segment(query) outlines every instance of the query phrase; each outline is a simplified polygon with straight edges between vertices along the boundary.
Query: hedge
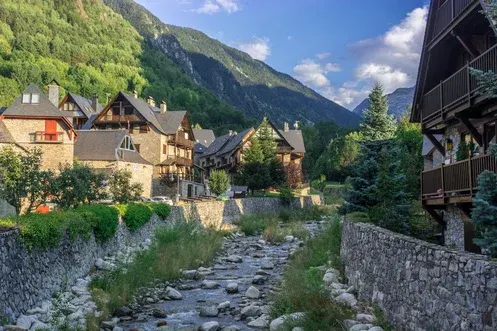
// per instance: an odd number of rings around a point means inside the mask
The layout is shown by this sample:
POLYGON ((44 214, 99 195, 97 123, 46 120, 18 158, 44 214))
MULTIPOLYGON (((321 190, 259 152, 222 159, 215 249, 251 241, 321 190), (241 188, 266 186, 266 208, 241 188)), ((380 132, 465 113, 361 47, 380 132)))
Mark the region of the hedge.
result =
POLYGON ((114 207, 104 205, 96 204, 90 205, 84 205, 79 207, 74 211, 76 212, 84 216, 84 217, 91 225, 93 229, 96 239, 100 241, 104 241, 109 239, 113 237, 117 230, 119 223, 119 214, 118 210, 114 207))
POLYGON ((169 204, 161 203, 151 203, 153 204, 148 204, 154 213, 158 215, 160 218, 165 219, 169 216, 171 211, 171 207, 169 204))
POLYGON ((123 216, 123 220, 129 229, 129 230, 133 232, 137 230, 149 221, 153 213, 152 209, 149 205, 136 203, 132 203, 127 205, 126 211, 123 216))

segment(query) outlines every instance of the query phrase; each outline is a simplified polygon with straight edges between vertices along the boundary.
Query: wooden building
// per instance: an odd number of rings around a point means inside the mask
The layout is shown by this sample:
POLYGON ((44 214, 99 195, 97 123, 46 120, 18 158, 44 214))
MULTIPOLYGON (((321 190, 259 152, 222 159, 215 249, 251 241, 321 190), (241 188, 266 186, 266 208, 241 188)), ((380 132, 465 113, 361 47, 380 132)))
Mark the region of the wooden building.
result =
POLYGON ((495 26, 483 0, 432 0, 429 12, 415 94, 411 121, 421 123, 423 133, 433 146, 430 157, 431 162, 425 163, 425 169, 422 174, 422 195, 423 205, 427 212, 443 225, 445 244, 460 249, 468 248, 471 244, 471 238, 464 239, 464 229, 471 229, 471 223, 462 220, 469 220, 472 204, 472 199, 477 189, 477 177, 485 170, 497 171, 497 160, 485 153, 490 144, 496 142, 496 127, 497 99, 493 99, 483 93, 475 76, 471 72, 472 68, 486 72, 497 72, 497 43, 495 26), (457 159, 457 150, 463 146, 463 140, 471 148, 471 152, 457 159))

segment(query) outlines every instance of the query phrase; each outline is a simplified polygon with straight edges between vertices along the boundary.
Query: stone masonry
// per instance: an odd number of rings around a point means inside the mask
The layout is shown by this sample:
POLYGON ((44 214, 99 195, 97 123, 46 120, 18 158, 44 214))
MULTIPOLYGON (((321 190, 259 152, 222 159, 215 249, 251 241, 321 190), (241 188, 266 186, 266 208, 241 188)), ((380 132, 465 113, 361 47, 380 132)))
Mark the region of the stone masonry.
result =
POLYGON ((377 303, 386 313, 389 322, 393 325, 395 330, 480 331, 497 330, 497 262, 491 261, 485 256, 462 252, 422 241, 367 224, 345 221, 343 227, 341 251, 341 258, 345 265, 345 273, 350 285, 354 286, 358 292, 358 299, 377 303))

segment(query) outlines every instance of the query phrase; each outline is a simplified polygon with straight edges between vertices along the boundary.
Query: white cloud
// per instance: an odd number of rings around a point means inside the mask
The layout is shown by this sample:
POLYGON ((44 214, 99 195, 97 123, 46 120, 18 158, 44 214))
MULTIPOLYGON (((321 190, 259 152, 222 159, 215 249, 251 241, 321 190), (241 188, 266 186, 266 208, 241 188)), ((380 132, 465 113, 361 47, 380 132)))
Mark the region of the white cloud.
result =
POLYGON ((271 54, 270 44, 269 43, 269 39, 265 37, 262 38, 254 36, 252 39, 246 41, 238 42, 234 42, 234 46, 240 50, 247 53, 253 58, 258 60, 263 61, 271 54))
POLYGON ((337 72, 341 70, 340 66, 335 63, 328 63, 322 64, 315 61, 311 59, 305 59, 298 64, 293 68, 294 76, 303 83, 308 85, 312 87, 323 88, 331 86, 330 82, 326 75, 330 72, 337 72))
POLYGON ((293 39, 293 36, 289 35, 288 37, 287 35, 287 40, 289 40, 289 41, 293 39))
POLYGON ((321 60, 322 60, 331 56, 331 53, 327 52, 323 53, 320 53, 316 54, 316 57, 321 60))
POLYGON ((355 81, 345 83, 340 87, 334 90, 331 99, 349 108, 353 108, 362 101, 375 81, 381 82, 387 94, 400 87, 409 87, 414 85, 419 64, 428 10, 428 6, 413 9, 399 24, 392 27, 384 34, 375 38, 363 40, 350 45, 349 49, 357 60, 358 64, 354 71, 355 81))
POLYGON ((202 6, 194 10, 195 12, 205 14, 213 14, 222 11, 224 11, 230 14, 239 11, 240 7, 237 0, 205 0, 202 6))

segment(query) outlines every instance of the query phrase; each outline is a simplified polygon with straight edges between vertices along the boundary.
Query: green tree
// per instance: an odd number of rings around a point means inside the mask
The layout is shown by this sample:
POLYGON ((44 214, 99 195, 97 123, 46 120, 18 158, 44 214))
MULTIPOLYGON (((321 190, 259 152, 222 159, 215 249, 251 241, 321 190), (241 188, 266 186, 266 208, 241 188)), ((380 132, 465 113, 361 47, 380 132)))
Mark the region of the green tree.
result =
POLYGON ((126 169, 119 169, 114 171, 109 180, 109 191, 113 197, 113 201, 123 204, 128 203, 132 201, 137 201, 143 193, 143 183, 132 183, 131 181, 132 173, 126 169))
POLYGON ((268 117, 264 117, 262 122, 258 130, 258 137, 263 156, 263 162, 268 162, 276 157, 277 144, 273 136, 272 129, 267 118, 268 117))
POLYGON ((237 175, 237 183, 248 186, 249 190, 253 191, 266 189, 270 187, 272 181, 270 172, 268 167, 266 163, 256 162, 251 163, 244 163, 240 169, 237 175))
POLYGON ((278 187, 286 182, 287 178, 285 170, 281 162, 275 158, 274 157, 268 161, 267 166, 270 174, 271 180, 270 186, 274 187, 278 187))
POLYGON ((52 181, 52 187, 53 201, 63 208, 77 207, 83 204, 87 204, 107 198, 106 189, 106 176, 102 173, 96 172, 91 168, 83 164, 75 163, 73 167, 67 165, 61 169, 60 174, 52 181))
POLYGON ((41 170, 42 153, 39 149, 35 149, 24 152, 17 151, 8 145, 0 151, 0 197, 4 199, 16 208, 16 212, 20 213, 22 208, 23 200, 25 200, 27 204, 26 212, 30 212, 46 201, 49 193, 49 184, 53 174, 49 171, 45 171, 41 170))
POLYGON ((223 170, 212 170, 209 177, 209 187, 212 192, 217 195, 224 194, 229 187, 229 179, 227 173, 223 170))
POLYGON ((244 150, 243 153, 243 162, 248 163, 253 163, 257 162, 262 163, 264 162, 264 156, 259 139, 255 136, 254 135, 251 139, 251 143, 250 148, 244 150))
POLYGON ((365 140, 382 140, 392 138, 395 132, 395 122, 393 116, 388 114, 388 102, 387 97, 384 93, 383 88, 378 82, 373 87, 373 89, 369 96, 370 106, 363 112, 364 119, 360 126, 363 136, 365 140))

